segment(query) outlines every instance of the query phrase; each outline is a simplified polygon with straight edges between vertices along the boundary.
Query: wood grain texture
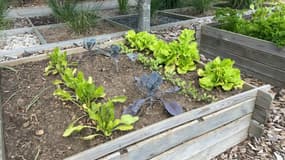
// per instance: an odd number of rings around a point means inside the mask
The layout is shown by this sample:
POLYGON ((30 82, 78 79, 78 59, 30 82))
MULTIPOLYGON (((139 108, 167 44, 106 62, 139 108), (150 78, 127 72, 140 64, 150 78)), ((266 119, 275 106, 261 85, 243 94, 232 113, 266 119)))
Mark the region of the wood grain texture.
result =
POLYGON ((254 120, 251 120, 250 126, 249 129, 248 133, 249 131, 249 136, 252 137, 260 138, 263 134, 264 132, 264 127, 260 125, 260 123, 254 120))
POLYGON ((212 152, 208 150, 213 148, 211 148, 211 147, 217 144, 222 145, 224 145, 220 142, 231 141, 234 135, 238 136, 239 135, 240 136, 237 141, 236 139, 234 144, 238 142, 241 142, 246 139, 248 130, 248 128, 250 124, 251 115, 250 114, 243 117, 217 129, 207 133, 187 142, 180 145, 154 158, 151 159, 154 160, 185 160, 190 159, 205 160, 209 159, 218 154, 223 152, 226 149, 217 147, 216 148, 215 154, 211 154, 213 155, 208 158, 205 154, 208 152, 212 152))
POLYGON ((266 41, 242 35, 223 30, 213 27, 209 25, 202 26, 201 37, 201 42, 200 47, 201 53, 212 58, 218 56, 226 58, 230 58, 235 60, 238 67, 239 67, 244 71, 264 80, 270 83, 276 84, 278 86, 285 86, 285 48, 280 48, 276 47, 273 43, 266 41))
POLYGON ((214 113, 208 116, 202 118, 202 121, 196 120, 191 122, 187 124, 166 132, 159 135, 138 143, 134 145, 127 148, 128 153, 126 153, 128 158, 126 159, 144 160, 148 159, 178 145, 182 143, 206 133, 212 130, 214 130, 228 123, 246 115, 253 112, 254 107, 255 103, 255 98, 248 100, 241 103, 225 109, 214 113))

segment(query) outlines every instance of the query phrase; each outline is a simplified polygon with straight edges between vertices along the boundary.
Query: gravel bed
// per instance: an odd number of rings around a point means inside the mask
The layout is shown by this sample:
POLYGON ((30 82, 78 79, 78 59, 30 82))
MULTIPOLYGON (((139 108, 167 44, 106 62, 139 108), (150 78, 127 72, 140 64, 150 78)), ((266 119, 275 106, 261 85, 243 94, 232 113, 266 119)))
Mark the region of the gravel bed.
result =
POLYGON ((3 50, 11 50, 19 48, 31 47, 33 46, 40 45, 40 42, 38 38, 35 34, 31 33, 22 33, 24 34, 20 34, 9 36, 2 35, 1 38, 0 49, 3 50))

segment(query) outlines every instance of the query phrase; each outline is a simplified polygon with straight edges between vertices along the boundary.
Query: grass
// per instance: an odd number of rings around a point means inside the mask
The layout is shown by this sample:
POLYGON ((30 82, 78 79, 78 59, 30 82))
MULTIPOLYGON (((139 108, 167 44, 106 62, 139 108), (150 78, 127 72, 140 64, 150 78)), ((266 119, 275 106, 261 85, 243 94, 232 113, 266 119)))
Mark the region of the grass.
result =
POLYGON ((96 25, 98 18, 97 13, 98 7, 90 8, 88 8, 78 7, 78 0, 64 0, 60 3, 59 0, 48 0, 48 4, 52 11, 54 16, 60 20, 61 21, 65 22, 74 32, 78 34, 82 34, 87 32, 93 27, 96 25))

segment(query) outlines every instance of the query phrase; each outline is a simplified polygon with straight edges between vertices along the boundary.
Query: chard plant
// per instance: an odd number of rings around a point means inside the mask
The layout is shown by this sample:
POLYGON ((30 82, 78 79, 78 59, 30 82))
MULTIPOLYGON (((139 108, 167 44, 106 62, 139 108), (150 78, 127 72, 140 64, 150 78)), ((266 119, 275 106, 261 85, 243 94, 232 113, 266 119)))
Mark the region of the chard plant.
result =
POLYGON ((50 60, 47 67, 45 69, 44 73, 47 77, 50 74, 55 75, 59 73, 63 73, 67 67, 74 66, 77 64, 72 62, 73 63, 68 64, 67 57, 67 52, 61 52, 59 48, 55 48, 52 53, 48 55, 50 60))
POLYGON ((113 132, 117 130, 124 131, 132 130, 134 128, 133 124, 138 121, 138 119, 140 118, 129 115, 122 115, 119 119, 115 117, 115 111, 114 113, 115 108, 114 103, 122 103, 126 101, 126 97, 113 97, 115 98, 111 99, 104 103, 96 103, 92 102, 91 107, 87 107, 87 105, 83 105, 84 110, 88 115, 90 119, 95 125, 96 126, 82 125, 76 125, 76 121, 72 122, 66 129, 63 134, 64 137, 68 137, 77 132, 79 132, 87 128, 96 130, 96 133, 92 134, 82 137, 83 140, 90 140, 95 138, 96 137, 101 135, 100 133, 107 137, 111 136, 113 132))
POLYGON ((136 77, 135 79, 136 81, 136 85, 138 88, 145 96, 144 98, 138 99, 132 104, 124 110, 123 114, 125 114, 136 115, 144 104, 149 103, 152 105, 154 103, 161 102, 164 106, 164 107, 168 112, 169 114, 173 115, 177 115, 183 113, 183 108, 176 102, 167 100, 162 96, 168 93, 174 93, 179 91, 179 88, 175 87, 170 89, 166 91, 162 91, 161 92, 160 87, 163 82, 163 80, 159 73, 155 72, 152 72, 152 73, 148 75, 144 75, 140 78, 136 77))
POLYGON ((213 61, 209 62, 205 65, 204 69, 198 69, 198 74, 201 78, 199 79, 199 83, 201 87, 209 91, 216 87, 217 87, 221 86, 223 90, 228 91, 235 89, 242 88, 244 83, 245 82, 241 79, 240 70, 238 69, 233 67, 234 63, 234 61, 230 59, 225 59, 221 60, 221 59, 222 58, 218 57, 213 60, 213 61))

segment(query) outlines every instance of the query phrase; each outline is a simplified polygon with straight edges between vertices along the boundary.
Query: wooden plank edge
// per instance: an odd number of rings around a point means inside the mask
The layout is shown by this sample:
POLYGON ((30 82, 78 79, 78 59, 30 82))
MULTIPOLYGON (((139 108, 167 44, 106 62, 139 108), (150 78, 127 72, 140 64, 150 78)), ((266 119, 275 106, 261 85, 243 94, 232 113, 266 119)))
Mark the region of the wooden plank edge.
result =
POLYGON ((223 126, 253 112, 254 107, 255 103, 255 98, 242 102, 238 104, 214 113, 204 117, 200 118, 203 121, 196 120, 192 121, 188 124, 183 125, 168 131, 135 144, 131 146, 126 149, 127 151, 126 155, 127 159, 146 160, 162 153, 167 150, 187 141, 194 139, 199 136, 223 126), (145 155, 142 158, 141 155, 145 155), (151 148, 148 146, 152 146, 151 148))
MULTIPOLYGON (((202 135, 201 136, 182 144, 156 157, 151 159, 152 160, 167 160, 180 159, 178 160, 190 159, 195 156, 199 156, 199 154, 203 148, 208 148, 214 145, 219 143, 221 141, 228 140, 229 142, 233 135, 240 133, 241 131, 246 132, 246 136, 249 126, 251 117, 251 113, 237 120, 227 124, 217 129, 202 135)), ((225 150, 221 150, 220 153, 224 151, 225 150)), ((241 141, 243 140, 245 139, 241 139, 241 141)))
MULTIPOLYGON (((1 61, 0 66, 14 66, 31 62, 34 62, 49 59, 48 54, 52 53, 53 52, 49 52, 46 54, 42 54, 40 55, 27 57, 14 60, 2 62, 1 61)), ((62 50, 62 52, 64 52, 66 51, 68 55, 79 54, 87 51, 87 50, 81 47, 76 47, 78 48, 74 48, 62 50)), ((122 38, 114 40, 105 42, 104 43, 99 45, 99 47, 105 47, 114 43, 117 43, 123 41, 123 39, 122 38)))
MULTIPOLYGON (((2 97, 0 94, 0 159, 2 160, 6 160, 5 148, 4 133, 4 129, 3 124, 4 126, 3 115, 3 110, 2 101, 2 97)), ((0 79, 1 77, 1 70, 0 72, 0 79)), ((0 84, 1 86, 1 82, 0 80, 0 84)))

